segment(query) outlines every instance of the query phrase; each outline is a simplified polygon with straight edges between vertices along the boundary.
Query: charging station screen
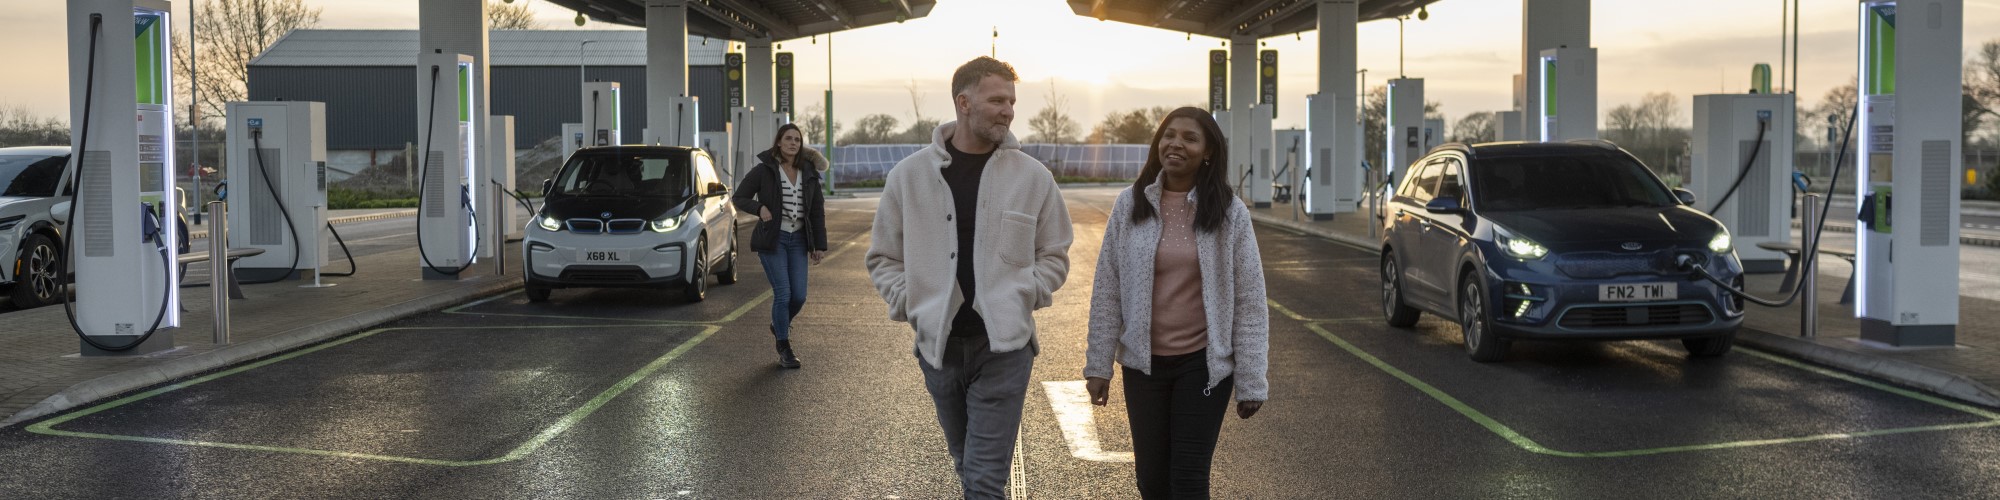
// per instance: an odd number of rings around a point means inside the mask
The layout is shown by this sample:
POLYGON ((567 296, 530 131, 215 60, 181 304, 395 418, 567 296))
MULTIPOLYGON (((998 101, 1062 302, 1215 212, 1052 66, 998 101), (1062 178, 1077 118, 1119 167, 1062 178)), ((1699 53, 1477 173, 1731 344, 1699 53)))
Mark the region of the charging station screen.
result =
POLYGON ((1866 95, 1877 95, 1894 94, 1896 90, 1895 72, 1896 68, 1896 6, 1892 3, 1866 5, 1864 9, 1865 37, 1864 41, 1865 75, 1862 92, 1866 95))
POLYGON ((143 202, 158 204, 162 202, 166 191, 170 190, 171 182, 167 177, 166 166, 170 160, 171 119, 169 102, 168 47, 166 16, 162 12, 139 10, 134 13, 135 26, 134 51, 134 76, 138 123, 138 161, 141 197, 143 202))

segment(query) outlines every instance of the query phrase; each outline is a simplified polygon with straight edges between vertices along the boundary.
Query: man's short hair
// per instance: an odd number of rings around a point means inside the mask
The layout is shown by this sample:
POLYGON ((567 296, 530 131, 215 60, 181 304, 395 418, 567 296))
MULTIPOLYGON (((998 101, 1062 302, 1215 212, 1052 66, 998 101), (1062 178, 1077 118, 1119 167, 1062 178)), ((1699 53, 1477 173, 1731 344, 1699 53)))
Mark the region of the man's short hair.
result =
POLYGON ((952 82, 952 96, 966 92, 984 78, 989 75, 998 76, 1005 79, 1009 82, 1018 82, 1019 78, 1012 65, 987 56, 980 56, 958 67, 954 74, 952 82))

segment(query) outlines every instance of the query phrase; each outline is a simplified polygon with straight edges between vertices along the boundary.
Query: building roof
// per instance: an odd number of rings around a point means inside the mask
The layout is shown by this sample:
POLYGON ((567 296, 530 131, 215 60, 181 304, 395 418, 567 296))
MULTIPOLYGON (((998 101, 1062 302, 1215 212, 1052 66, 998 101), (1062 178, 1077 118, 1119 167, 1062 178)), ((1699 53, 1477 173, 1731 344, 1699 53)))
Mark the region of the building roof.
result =
MULTIPOLYGON (((1093 18, 1221 38, 1237 36, 1272 37, 1317 29, 1318 17, 1315 7, 1321 0, 1067 0, 1076 14, 1093 18)), ((1360 22, 1395 18, 1414 14, 1421 8, 1438 0, 1353 0, 1357 5, 1360 22)))
MULTIPOLYGON (((685 0, 688 32, 692 34, 734 39, 765 38, 782 41, 925 17, 936 4, 936 0, 685 0)), ((588 15, 591 19, 633 26, 645 26, 645 0, 548 0, 554 4, 588 15)))
MULTIPOLYGON (((415 66, 420 35, 417 30, 315 30, 292 31, 250 62, 250 66, 273 67, 354 67, 415 66)), ((583 63, 592 66, 645 66, 645 32, 640 30, 496 30, 489 32, 489 51, 493 66, 573 66, 579 64, 579 47, 584 40, 594 41, 583 48, 583 63)), ((688 44, 689 66, 720 66, 730 41, 690 35, 688 44)))

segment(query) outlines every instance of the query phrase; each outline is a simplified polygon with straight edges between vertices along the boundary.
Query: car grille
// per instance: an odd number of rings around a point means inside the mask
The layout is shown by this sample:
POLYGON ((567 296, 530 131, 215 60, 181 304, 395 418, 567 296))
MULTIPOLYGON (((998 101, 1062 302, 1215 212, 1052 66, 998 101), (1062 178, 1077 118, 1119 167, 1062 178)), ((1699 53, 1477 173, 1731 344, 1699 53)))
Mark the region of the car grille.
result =
POLYGON ((1713 321, 1713 315, 1707 307, 1697 304, 1673 304, 1671 305, 1578 307, 1567 311, 1559 321, 1559 326, 1571 329, 1593 329, 1626 327, 1702 325, 1713 321))
POLYGON ((635 219, 617 219, 609 221, 606 225, 606 232, 610 234, 635 234, 641 232, 645 227, 646 221, 635 219))
POLYGON ((645 229, 646 221, 642 219, 615 219, 607 221, 596 219, 576 218, 567 220, 565 224, 569 231, 575 234, 637 234, 645 229))
POLYGON ((572 283, 588 283, 611 284, 642 283, 649 279, 648 275, 641 269, 635 266, 571 266, 561 274, 561 280, 572 283))
POLYGON ((1666 275, 1683 274, 1676 261, 1677 256, 1685 255, 1693 259, 1695 264, 1706 264, 1706 255, 1699 252, 1680 250, 1660 250, 1660 251, 1636 253, 1581 252, 1562 255, 1556 262, 1557 269, 1569 277, 1581 279, 1603 279, 1629 275, 1666 275))

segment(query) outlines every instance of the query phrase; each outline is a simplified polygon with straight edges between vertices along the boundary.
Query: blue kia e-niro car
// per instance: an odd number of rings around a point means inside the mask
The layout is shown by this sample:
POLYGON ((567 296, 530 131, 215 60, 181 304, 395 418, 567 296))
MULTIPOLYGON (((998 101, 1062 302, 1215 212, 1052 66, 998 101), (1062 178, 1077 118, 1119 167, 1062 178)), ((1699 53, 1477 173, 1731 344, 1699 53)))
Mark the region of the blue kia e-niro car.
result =
POLYGON ((1409 176, 1394 191, 1380 216, 1384 236, 1380 242, 1381 309, 1389 325, 1408 328, 1423 311, 1457 322, 1469 357, 1482 363, 1501 360, 1514 339, 1586 339, 1591 340, 1680 339, 1693 357, 1721 356, 1729 350, 1744 313, 1741 298, 1684 270, 1698 262, 1719 280, 1742 286, 1742 271, 1727 230, 1719 221, 1692 207, 1693 193, 1670 189, 1629 153, 1607 142, 1591 141, 1572 143, 1532 143, 1446 144, 1409 166, 1409 176))

